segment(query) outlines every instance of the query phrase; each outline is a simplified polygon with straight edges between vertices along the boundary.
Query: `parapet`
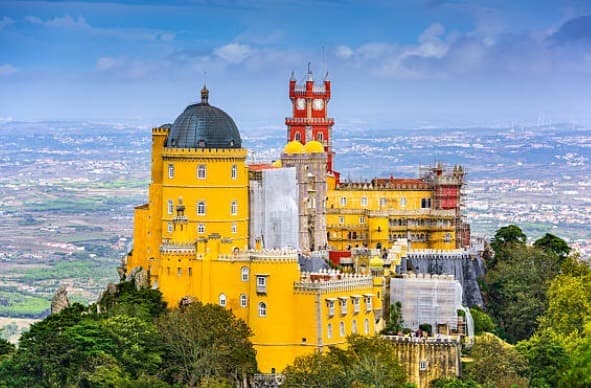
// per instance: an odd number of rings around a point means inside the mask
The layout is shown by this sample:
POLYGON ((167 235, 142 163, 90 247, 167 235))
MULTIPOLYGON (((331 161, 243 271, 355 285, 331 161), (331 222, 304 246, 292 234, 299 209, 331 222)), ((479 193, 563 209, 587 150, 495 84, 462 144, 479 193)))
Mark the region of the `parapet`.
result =
POLYGON ((299 281, 294 282, 294 290, 301 292, 327 293, 366 289, 373 287, 373 277, 369 275, 353 274, 344 273, 337 270, 330 269, 312 273, 302 272, 299 281))

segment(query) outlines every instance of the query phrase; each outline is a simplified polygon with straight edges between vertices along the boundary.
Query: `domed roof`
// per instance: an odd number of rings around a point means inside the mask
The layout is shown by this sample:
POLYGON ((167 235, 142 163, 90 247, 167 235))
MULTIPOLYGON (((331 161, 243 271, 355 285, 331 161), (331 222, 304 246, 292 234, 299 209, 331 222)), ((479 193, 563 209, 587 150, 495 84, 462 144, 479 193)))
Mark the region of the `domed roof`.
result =
POLYGON ((305 152, 308 153, 323 153, 325 152, 323 144, 317 141, 313 140, 314 141, 307 142, 304 147, 305 152))
POLYGON ((299 154, 304 153, 304 145, 298 141, 294 140, 289 142, 284 146, 283 153, 288 154, 299 154))
POLYGON ((165 147, 182 148, 241 148, 241 138, 237 126, 229 115, 222 110, 209 104, 208 101, 209 92, 205 86, 201 91, 201 102, 190 105, 181 113, 172 125, 165 147))

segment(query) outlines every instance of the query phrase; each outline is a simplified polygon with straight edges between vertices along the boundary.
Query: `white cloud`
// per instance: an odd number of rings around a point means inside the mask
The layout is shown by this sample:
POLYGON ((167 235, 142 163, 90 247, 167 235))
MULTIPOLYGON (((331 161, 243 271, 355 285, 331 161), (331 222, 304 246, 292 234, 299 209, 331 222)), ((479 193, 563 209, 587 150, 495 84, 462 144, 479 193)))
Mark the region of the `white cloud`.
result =
POLYGON ((251 55, 253 51, 251 47, 247 45, 236 43, 231 43, 220 47, 214 50, 214 54, 229 63, 236 64, 243 62, 245 59, 251 55))
POLYGON ((112 69, 119 66, 120 65, 120 61, 114 58, 110 57, 102 57, 97 60, 96 65, 96 69, 99 71, 104 71, 112 69))
POLYGON ((13 24, 14 22, 14 20, 6 16, 4 16, 0 21, 0 30, 1 30, 9 25, 13 24))
POLYGON ((76 28, 91 29, 90 25, 86 22, 85 18, 81 16, 74 18, 67 14, 60 17, 56 17, 51 19, 43 20, 41 18, 34 16, 26 16, 25 20, 33 24, 38 24, 42 25, 46 27, 55 28, 76 28))
POLYGON ((338 58, 348 59, 354 55, 354 52, 350 47, 342 45, 340 45, 336 47, 335 54, 338 58))
POLYGON ((5 65, 0 65, 0 76, 8 76, 18 72, 18 69, 13 66, 9 64, 3 64, 5 65))

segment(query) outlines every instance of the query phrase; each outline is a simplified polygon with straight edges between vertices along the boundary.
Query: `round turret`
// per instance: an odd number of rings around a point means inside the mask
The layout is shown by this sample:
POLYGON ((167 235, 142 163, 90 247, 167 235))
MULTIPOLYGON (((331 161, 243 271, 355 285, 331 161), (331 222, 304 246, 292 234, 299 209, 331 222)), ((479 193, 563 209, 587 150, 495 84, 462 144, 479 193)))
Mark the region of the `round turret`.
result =
POLYGON ((209 96, 209 90, 204 86, 201 92, 201 102, 187 106, 187 107, 175 121, 172 126, 166 143, 166 147, 179 148, 241 148, 241 138, 237 127, 233 120, 227 113, 220 109, 209 104, 208 100, 209 96))

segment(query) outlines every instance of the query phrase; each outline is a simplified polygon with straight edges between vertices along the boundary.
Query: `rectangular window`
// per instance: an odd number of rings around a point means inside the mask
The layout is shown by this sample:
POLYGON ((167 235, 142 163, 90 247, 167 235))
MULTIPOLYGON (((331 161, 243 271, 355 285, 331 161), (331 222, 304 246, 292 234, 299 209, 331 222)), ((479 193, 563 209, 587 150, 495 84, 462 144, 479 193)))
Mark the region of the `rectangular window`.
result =
POLYGON ((256 286, 257 288, 257 293, 266 294, 267 292, 267 276, 265 275, 258 275, 256 276, 257 280, 256 286))
POLYGON ((178 277, 182 276, 182 269, 183 268, 179 267, 177 269, 177 276, 180 276, 178 277))
POLYGON ((405 197, 402 197, 400 200, 400 206, 401 208, 405 208, 407 204, 407 201, 405 197))
POLYGON ((167 225, 167 229, 168 233, 172 233, 173 229, 173 225, 172 223, 168 223, 167 225))
POLYGON ((237 167, 236 165, 232 165, 231 170, 231 178, 235 180, 236 178, 237 180, 237 167))
POLYGON ((419 370, 422 371, 426 371, 427 369, 427 361, 421 360, 419 363, 419 370))
POLYGON ((347 300, 345 298, 341 298, 340 301, 341 316, 342 315, 346 315, 347 313, 347 300))
POLYGON ((361 204, 362 206, 366 206, 368 205, 368 201, 367 197, 362 197, 361 200, 361 204))
POLYGON ((167 213, 170 215, 172 215, 174 210, 173 202, 172 200, 168 200, 167 203, 167 213))
POLYGON ((168 178, 171 179, 174 177, 174 166, 173 164, 169 164, 168 167, 168 178))
POLYGON ((359 223, 361 224, 365 224, 365 218, 364 216, 360 216, 359 219, 359 223))
POLYGON ((192 276, 192 267, 188 267, 188 276, 192 276))
POLYGON ((234 234, 238 233, 237 232, 237 224, 235 223, 233 223, 231 227, 231 232, 234 234))
POLYGON ((206 179, 206 166, 204 165, 199 165, 197 169, 197 175, 198 179, 206 179))
POLYGON ((241 294, 240 297, 240 306, 244 308, 247 307, 248 302, 247 295, 243 294, 241 294))
POLYGON ((335 315, 335 305, 334 300, 329 300, 327 301, 328 313, 329 317, 331 317, 335 315))
POLYGON ((342 206, 346 206, 347 202, 347 198, 345 197, 341 197, 340 200, 340 205, 342 206))
POLYGON ((360 311, 360 298, 358 297, 353 297, 352 299, 354 311, 354 313, 359 313, 360 311))
POLYGON ((205 225, 203 224, 199 224, 198 227, 198 233, 202 234, 205 233, 205 225))
POLYGON ((387 199, 385 198, 380 198, 380 208, 382 208, 386 207, 387 203, 387 199))
POLYGON ((371 296, 367 296, 366 298, 365 296, 366 311, 369 312, 372 310, 372 300, 371 296))

